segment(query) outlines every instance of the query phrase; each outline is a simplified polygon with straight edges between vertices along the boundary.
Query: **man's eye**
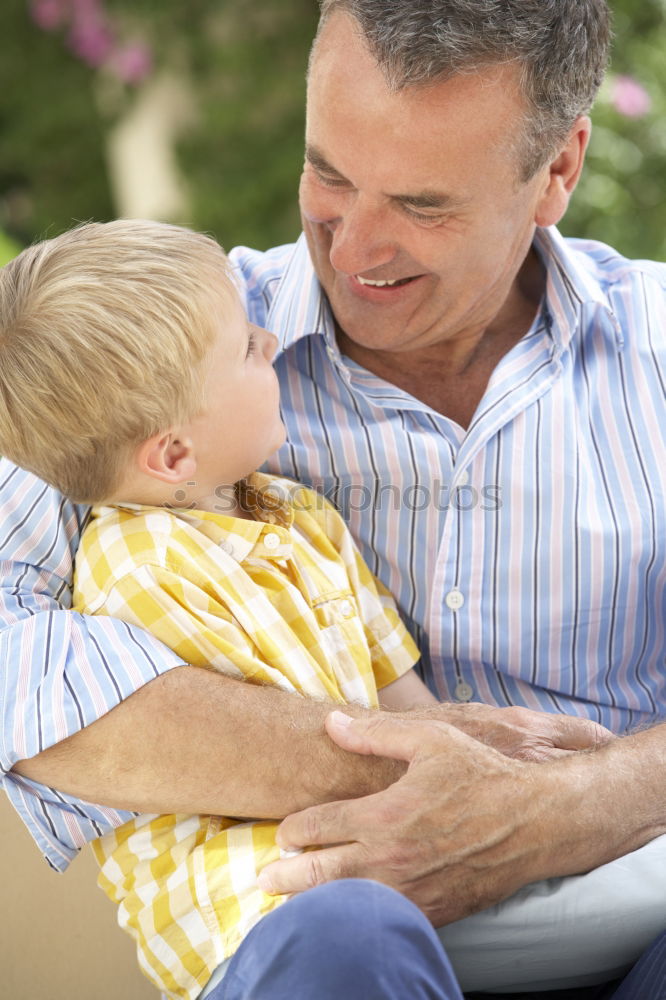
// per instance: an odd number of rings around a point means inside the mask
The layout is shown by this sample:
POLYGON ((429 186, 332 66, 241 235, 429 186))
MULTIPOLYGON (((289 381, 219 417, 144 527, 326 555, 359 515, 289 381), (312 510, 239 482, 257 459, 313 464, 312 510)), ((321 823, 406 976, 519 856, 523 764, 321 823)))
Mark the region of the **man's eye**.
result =
POLYGON ((315 171, 315 175, 318 181, 326 186, 334 188, 348 187, 348 182, 343 178, 328 175, 315 171))
POLYGON ((254 354, 256 347, 256 338, 254 332, 251 331, 249 334, 248 341, 246 357, 249 357, 254 354))
POLYGON ((446 217, 444 214, 440 214, 434 215, 421 212, 404 204, 404 210, 409 217, 421 223, 432 225, 436 225, 444 221, 446 217))

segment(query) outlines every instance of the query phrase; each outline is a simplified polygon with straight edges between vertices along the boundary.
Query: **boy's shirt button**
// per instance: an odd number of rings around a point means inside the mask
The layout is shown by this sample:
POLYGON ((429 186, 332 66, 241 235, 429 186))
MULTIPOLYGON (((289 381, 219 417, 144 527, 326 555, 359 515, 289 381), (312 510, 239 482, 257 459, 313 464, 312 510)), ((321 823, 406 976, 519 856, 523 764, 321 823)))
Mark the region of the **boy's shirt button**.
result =
POLYGON ((265 547, 270 550, 273 550, 279 547, 280 543, 280 537, 277 533, 273 532, 268 532, 265 536, 263 540, 265 547))

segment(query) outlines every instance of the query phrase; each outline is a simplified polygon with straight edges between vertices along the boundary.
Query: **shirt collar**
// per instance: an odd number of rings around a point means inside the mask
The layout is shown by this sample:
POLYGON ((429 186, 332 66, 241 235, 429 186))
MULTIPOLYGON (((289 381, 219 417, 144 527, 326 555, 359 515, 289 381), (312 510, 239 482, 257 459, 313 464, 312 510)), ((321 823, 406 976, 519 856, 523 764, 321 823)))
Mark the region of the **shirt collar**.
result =
MULTIPOLYGON (((294 519, 293 507, 290 501, 289 482, 257 471, 241 483, 239 493, 245 508, 253 514, 255 520, 247 520, 224 514, 205 511, 167 508, 174 517, 185 522, 207 537, 224 552, 240 563, 249 557, 271 559, 286 559, 291 557, 293 540, 290 529, 294 519)), ((124 503, 116 505, 122 509, 145 512, 157 509, 138 504, 124 503)))
POLYGON ((533 245, 546 270, 547 278, 543 311, 548 330, 558 354, 566 350, 581 325, 584 311, 599 311, 604 321, 603 325, 615 339, 618 346, 622 347, 623 339, 620 324, 612 309, 606 291, 591 271, 586 258, 573 249, 554 226, 537 229, 533 245))
POLYGON ((285 351, 305 336, 316 335, 324 336, 327 346, 339 354, 337 345, 333 318, 328 301, 322 290, 311 260, 305 236, 302 234, 294 245, 268 312, 266 326, 277 336, 281 351, 285 351))
MULTIPOLYGON (((548 273, 543 313, 557 353, 562 353, 569 345, 581 323, 584 307, 599 309, 605 317, 607 327, 621 349, 623 342, 621 327, 603 287, 588 267, 586 259, 569 246, 556 227, 538 228, 534 240, 534 246, 548 273)), ((287 350, 303 337, 317 335, 324 337, 329 355, 336 364, 342 365, 331 310, 315 273, 303 233, 294 245, 268 314, 267 325, 278 337, 281 352, 287 350)))

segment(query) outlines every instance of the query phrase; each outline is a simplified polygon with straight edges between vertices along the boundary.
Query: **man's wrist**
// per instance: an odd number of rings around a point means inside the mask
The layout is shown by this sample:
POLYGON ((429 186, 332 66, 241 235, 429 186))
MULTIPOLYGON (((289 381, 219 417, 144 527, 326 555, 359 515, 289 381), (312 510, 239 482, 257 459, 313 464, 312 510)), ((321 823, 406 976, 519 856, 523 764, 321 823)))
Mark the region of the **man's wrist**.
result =
MULTIPOLYGON (((341 749, 330 742, 326 736, 328 757, 325 768, 320 771, 318 787, 313 788, 311 782, 308 788, 308 795, 312 796, 317 803, 363 797, 383 790, 396 781, 405 773, 407 766, 405 762, 388 758, 353 754, 341 749)), ((377 714, 377 709, 370 709, 353 704, 331 705, 330 710, 335 708, 354 718, 368 718, 377 714)))
POLYGON ((666 832, 666 807, 663 789, 666 776, 666 725, 650 731, 622 738, 594 751, 583 751, 539 766, 535 779, 535 793, 543 798, 547 804, 542 816, 541 836, 547 848, 543 853, 544 872, 537 872, 537 878, 582 873, 633 851, 666 832))

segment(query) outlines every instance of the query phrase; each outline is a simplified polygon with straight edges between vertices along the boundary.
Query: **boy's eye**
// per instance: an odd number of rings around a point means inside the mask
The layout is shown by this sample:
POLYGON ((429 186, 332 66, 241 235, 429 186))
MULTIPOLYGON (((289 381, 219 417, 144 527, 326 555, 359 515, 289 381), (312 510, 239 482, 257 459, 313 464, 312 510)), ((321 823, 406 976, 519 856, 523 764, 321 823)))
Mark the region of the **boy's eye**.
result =
POLYGON ((254 353, 256 346, 256 338, 254 332, 250 331, 248 339, 247 352, 246 357, 250 357, 254 353))

